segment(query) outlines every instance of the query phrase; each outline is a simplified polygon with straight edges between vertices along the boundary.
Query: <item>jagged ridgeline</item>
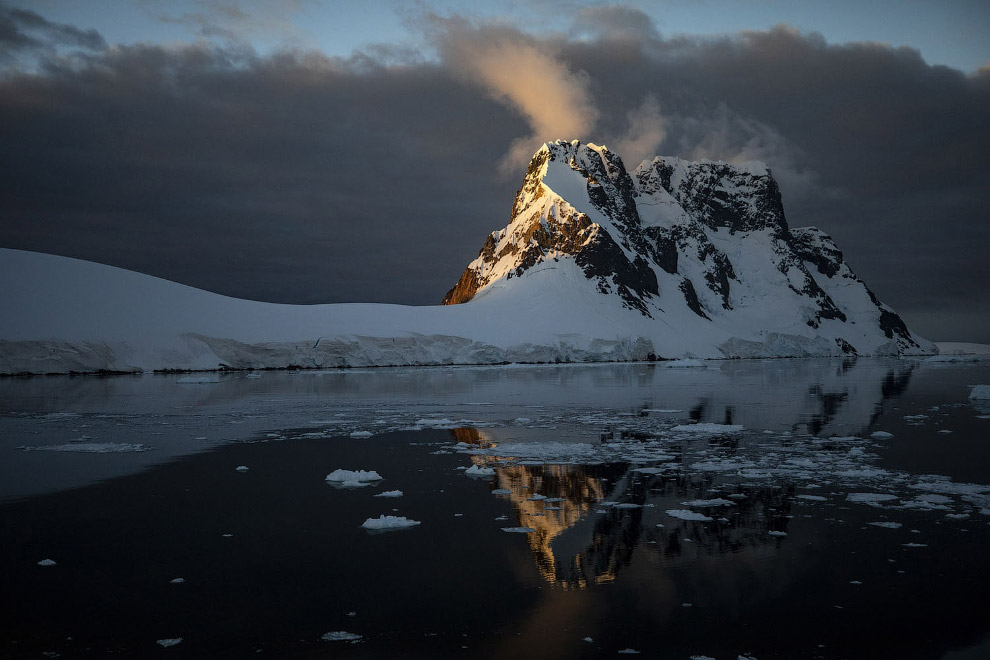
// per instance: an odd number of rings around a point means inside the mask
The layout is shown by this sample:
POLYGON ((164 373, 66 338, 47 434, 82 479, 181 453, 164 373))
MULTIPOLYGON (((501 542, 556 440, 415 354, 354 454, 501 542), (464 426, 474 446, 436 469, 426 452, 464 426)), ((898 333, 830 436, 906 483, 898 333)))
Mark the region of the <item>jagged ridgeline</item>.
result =
POLYGON ((843 261, 842 253, 827 234, 813 227, 789 228, 778 187, 769 169, 762 163, 689 162, 673 157, 657 157, 628 172, 620 156, 602 146, 576 141, 547 142, 534 156, 514 200, 509 225, 489 235, 476 258, 441 302, 454 305, 484 298, 488 292, 550 269, 579 268, 583 276, 573 286, 590 286, 603 296, 617 297, 628 311, 669 326, 672 333, 692 333, 703 325, 731 337, 718 347, 727 357, 760 354, 890 354, 933 351, 931 343, 912 334, 898 315, 880 301, 843 261), (774 342, 802 344, 794 351, 771 349, 774 342), (770 350, 754 350, 757 343, 770 350))

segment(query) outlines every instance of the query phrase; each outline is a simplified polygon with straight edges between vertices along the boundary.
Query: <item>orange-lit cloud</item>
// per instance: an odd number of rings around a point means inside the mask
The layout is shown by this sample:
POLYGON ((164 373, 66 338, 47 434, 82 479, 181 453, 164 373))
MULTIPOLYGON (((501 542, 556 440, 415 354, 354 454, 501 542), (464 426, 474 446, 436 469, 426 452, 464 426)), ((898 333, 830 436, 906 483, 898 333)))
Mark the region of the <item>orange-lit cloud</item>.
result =
POLYGON ((553 51, 552 46, 545 41, 537 41, 513 29, 494 26, 479 29, 462 20, 434 18, 434 26, 441 28, 433 33, 444 64, 459 77, 482 86, 491 97, 515 110, 525 118, 531 130, 530 135, 514 140, 500 164, 502 171, 514 174, 525 167, 534 152, 544 142, 556 139, 589 139, 600 114, 590 94, 588 76, 582 72, 571 70, 553 51))

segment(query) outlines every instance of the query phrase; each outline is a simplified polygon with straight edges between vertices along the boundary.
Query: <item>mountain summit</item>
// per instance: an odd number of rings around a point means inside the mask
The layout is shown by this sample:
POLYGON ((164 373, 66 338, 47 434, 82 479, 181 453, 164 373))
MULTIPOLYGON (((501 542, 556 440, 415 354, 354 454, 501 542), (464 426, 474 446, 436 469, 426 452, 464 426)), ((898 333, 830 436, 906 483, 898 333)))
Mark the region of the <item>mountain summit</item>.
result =
POLYGON ((880 301, 843 261, 842 254, 830 237, 817 228, 790 228, 786 222, 779 189, 769 169, 762 163, 689 162, 673 157, 657 157, 628 172, 621 158, 604 146, 557 140, 543 145, 535 154, 513 203, 509 225, 489 235, 480 251, 441 302, 449 305, 481 300, 501 289, 526 288, 520 282, 536 276, 558 294, 587 300, 589 287, 602 297, 616 299, 630 315, 656 322, 651 335, 671 339, 654 343, 678 345, 676 337, 709 338, 724 357, 770 355, 898 354, 935 352, 933 344, 912 334, 898 315, 880 301))

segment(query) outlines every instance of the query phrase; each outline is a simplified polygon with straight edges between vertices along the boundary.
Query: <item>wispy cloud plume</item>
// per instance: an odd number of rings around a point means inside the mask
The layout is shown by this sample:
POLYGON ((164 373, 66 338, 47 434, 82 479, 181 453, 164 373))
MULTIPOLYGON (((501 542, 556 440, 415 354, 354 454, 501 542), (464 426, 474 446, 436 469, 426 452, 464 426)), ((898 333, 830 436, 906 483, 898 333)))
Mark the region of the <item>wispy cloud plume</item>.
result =
POLYGON ((496 25, 476 26, 462 19, 447 19, 433 16, 430 20, 432 26, 431 37, 446 67, 460 78, 482 86, 492 98, 521 114, 530 126, 530 134, 514 140, 500 164, 502 172, 517 172, 520 166, 524 167, 541 143, 554 139, 587 139, 599 118, 599 112, 590 94, 588 76, 583 72, 571 70, 555 53, 552 45, 546 41, 538 41, 514 29, 496 25))
POLYGON ((657 99, 652 95, 648 95, 637 109, 627 113, 628 129, 624 135, 614 143, 613 148, 625 160, 627 167, 633 168, 645 159, 649 159, 658 154, 660 148, 667 136, 669 121, 662 113, 657 99))

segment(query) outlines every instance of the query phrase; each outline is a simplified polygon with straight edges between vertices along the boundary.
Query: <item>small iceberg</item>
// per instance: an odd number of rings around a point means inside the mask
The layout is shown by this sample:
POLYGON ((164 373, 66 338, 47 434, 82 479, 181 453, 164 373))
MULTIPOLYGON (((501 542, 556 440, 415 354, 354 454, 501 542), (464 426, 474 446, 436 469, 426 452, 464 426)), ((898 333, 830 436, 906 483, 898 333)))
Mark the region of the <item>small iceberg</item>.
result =
POLYGON ((675 432, 699 433, 722 434, 733 434, 738 433, 744 430, 744 425, 717 424, 713 423, 697 423, 695 424, 678 425, 671 428, 670 431, 675 432))
POLYGON ((990 385, 985 384, 981 384, 973 387, 973 388, 969 395, 969 399, 980 400, 990 400, 990 385))
POLYGON ((36 563, 40 566, 47 567, 56 565, 56 561, 49 559, 44 559, 36 563))
POLYGON ((489 477, 495 475, 495 468, 480 467, 477 465, 473 465, 464 471, 464 475, 471 477, 489 477))
POLYGON ((536 531, 536 528, 526 527, 504 527, 500 529, 504 532, 515 533, 531 533, 536 531))
POLYGON ((332 485, 349 488, 360 487, 371 485, 371 482, 383 480, 383 477, 376 471, 358 470, 354 471, 341 469, 337 469, 326 476, 325 480, 332 485))
POLYGON ((408 528, 420 525, 421 521, 411 520, 405 517, 397 516, 382 515, 378 518, 368 518, 361 526, 366 529, 374 531, 388 531, 408 528))
POLYGON ((399 490, 391 490, 389 491, 385 491, 374 495, 374 497, 393 498, 403 497, 403 491, 399 490))
POLYGON ((873 505, 877 505, 882 502, 887 502, 900 499, 897 495, 882 493, 849 493, 846 498, 848 502, 864 503, 873 505))
POLYGON ((714 520, 710 517, 690 510, 665 510, 666 514, 672 517, 687 521, 709 522, 714 520))
POLYGON ((183 638, 169 638, 156 640, 158 644, 164 648, 168 648, 177 645, 183 641, 183 638))
POLYGON ((361 635, 344 631, 334 631, 332 632, 327 632, 321 636, 321 641, 338 641, 357 642, 364 638, 361 635))
POLYGON ((727 506, 735 506, 735 502, 721 498, 715 498, 711 499, 698 499, 680 503, 684 506, 693 507, 704 507, 727 506))

